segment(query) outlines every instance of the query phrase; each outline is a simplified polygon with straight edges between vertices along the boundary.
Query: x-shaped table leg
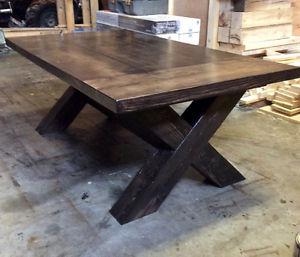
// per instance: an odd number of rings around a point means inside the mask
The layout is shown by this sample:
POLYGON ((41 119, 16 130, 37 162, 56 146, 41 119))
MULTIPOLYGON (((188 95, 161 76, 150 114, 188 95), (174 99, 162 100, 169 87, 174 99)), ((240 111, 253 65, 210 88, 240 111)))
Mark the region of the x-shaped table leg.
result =
POLYGON ((228 115, 243 94, 243 92, 193 102, 183 115, 183 119, 169 107, 165 107, 157 109, 131 113, 117 116, 105 108, 71 87, 70 87, 51 110, 38 126, 37 131, 41 134, 54 131, 61 131, 67 128, 87 102, 107 115, 116 118, 125 127, 158 149, 156 153, 150 158, 138 173, 111 210, 112 215, 122 224, 126 223, 156 211, 172 189, 187 169, 189 165, 193 165, 198 171, 217 185, 223 187, 240 181, 245 178, 224 158, 208 143, 209 140, 228 115))
MULTIPOLYGON (((205 156, 215 154, 208 142, 213 135, 234 107, 244 92, 240 92, 235 94, 219 96, 211 100, 211 101, 205 109, 192 128, 174 150, 169 150, 164 148, 157 151, 140 170, 110 211, 113 216, 122 224, 124 224, 133 220, 155 212, 160 206, 175 185, 183 175, 187 169, 192 163, 195 156, 201 155, 205 156)), ((198 159, 200 165, 205 169, 205 163, 198 159)), ((163 123, 157 125, 159 129, 163 129, 163 123)), ((170 129, 164 133, 173 133, 170 129)), ((244 178, 238 172, 241 181, 244 178)), ((177 129, 174 125, 173 131, 177 129)), ((125 120, 129 118, 124 117, 125 120)))
MULTIPOLYGON (((191 129, 192 127, 184 120, 170 107, 164 107, 158 109, 135 113, 132 113, 120 116, 119 119, 122 125, 141 138, 145 141, 157 148, 168 150, 175 150, 184 139, 191 129)), ((218 187, 224 187, 236 183, 245 179, 231 164, 208 143, 204 146, 203 151, 192 157, 192 164, 194 168, 218 187)), ((201 117, 213 99, 205 99, 204 101, 194 102, 191 105, 183 115, 184 118, 196 121, 201 117), (185 117, 187 113, 189 113, 189 117, 185 117), (192 117, 191 112, 192 110, 194 114, 192 117), (196 115, 197 120, 195 118, 196 115)))

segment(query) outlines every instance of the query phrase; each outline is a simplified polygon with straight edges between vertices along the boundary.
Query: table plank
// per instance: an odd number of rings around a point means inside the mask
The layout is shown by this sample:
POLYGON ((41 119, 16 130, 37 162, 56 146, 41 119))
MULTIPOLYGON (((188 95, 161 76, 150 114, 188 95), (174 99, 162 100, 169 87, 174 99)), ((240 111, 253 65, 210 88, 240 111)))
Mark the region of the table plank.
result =
POLYGON ((249 57, 245 57, 201 47, 184 44, 124 30, 115 30, 113 31, 77 33, 73 34, 40 36, 8 39, 8 45, 13 48, 38 65, 64 80, 72 86, 112 111, 118 113, 133 111, 213 96, 235 91, 239 91, 266 84, 300 77, 300 68, 265 61, 249 57))

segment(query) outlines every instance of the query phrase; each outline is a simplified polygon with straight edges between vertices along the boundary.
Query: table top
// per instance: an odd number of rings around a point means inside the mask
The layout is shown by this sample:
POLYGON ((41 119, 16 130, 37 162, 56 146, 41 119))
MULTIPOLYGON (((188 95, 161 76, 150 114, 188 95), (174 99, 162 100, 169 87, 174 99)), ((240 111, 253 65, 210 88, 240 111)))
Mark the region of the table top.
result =
POLYGON ((35 63, 63 80, 112 111, 118 113, 133 111, 192 100, 204 98, 265 85, 271 83, 300 77, 300 68, 266 61, 256 58, 246 57, 196 46, 189 45, 129 31, 123 30, 113 30, 115 31, 73 33, 61 35, 54 35, 12 38, 7 39, 8 45, 35 63))

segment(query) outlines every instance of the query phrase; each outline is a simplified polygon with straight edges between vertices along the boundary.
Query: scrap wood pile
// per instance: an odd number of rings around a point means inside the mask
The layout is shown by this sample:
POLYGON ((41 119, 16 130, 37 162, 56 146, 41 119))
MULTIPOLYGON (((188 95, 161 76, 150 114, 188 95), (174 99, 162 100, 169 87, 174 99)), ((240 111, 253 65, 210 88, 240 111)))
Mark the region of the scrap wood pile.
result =
POLYGON ((275 91, 283 84, 279 83, 273 83, 275 84, 271 84, 264 87, 256 88, 248 90, 247 91, 244 96, 243 96, 239 102, 239 105, 244 106, 252 105, 253 104, 258 102, 267 100, 268 101, 272 101, 274 97, 275 93, 275 91))
POLYGON ((275 92, 274 98, 271 106, 273 111, 276 111, 287 115, 290 116, 300 113, 300 79, 296 79, 298 80, 287 81, 285 85, 281 87, 277 90, 275 92))
MULTIPOLYGON (((266 87, 270 89, 272 88, 273 92, 270 91, 267 99, 272 102, 271 106, 268 106, 261 108, 261 111, 273 114, 274 116, 278 116, 289 120, 295 122, 300 123, 300 79, 291 80, 279 83, 271 84, 266 87)), ((277 62, 296 66, 300 66, 300 52, 291 52, 286 54, 276 53, 272 55, 264 57, 263 59, 277 62)))
POLYGON ((293 29, 295 33, 297 24, 292 21, 297 12, 297 8, 300 8, 299 3, 297 6, 290 0, 241 0, 237 1, 233 0, 221 0, 220 3, 218 35, 219 49, 222 50, 244 55, 248 55, 265 54, 267 50, 279 51, 293 49, 299 45, 299 38, 293 36, 293 29))
MULTIPOLYGON (((244 95, 240 101, 240 105, 250 105, 257 102, 266 100, 272 102, 277 98, 277 103, 281 100, 292 100, 291 104, 297 105, 298 97, 295 93, 300 84, 300 79, 296 79, 294 80, 288 81, 270 84, 264 87, 251 89, 244 95)), ((267 56, 263 57, 264 60, 272 61, 285 64, 296 66, 300 66, 300 44, 299 46, 299 50, 290 51, 285 53, 273 52, 268 52, 267 56)))

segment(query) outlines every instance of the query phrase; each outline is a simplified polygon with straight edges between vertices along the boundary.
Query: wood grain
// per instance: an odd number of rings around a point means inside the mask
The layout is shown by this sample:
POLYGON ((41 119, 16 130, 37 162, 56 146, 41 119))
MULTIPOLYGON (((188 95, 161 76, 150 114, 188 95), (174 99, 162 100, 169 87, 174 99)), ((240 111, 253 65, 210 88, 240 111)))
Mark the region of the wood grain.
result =
POLYGON ((181 178, 192 161, 192 157, 203 151, 206 146, 208 141, 225 119, 240 98, 244 92, 232 95, 220 96, 214 99, 205 112, 205 114, 198 120, 179 146, 174 151, 162 150, 158 150, 147 162, 144 167, 140 170, 121 196, 119 200, 115 203, 110 212, 118 221, 121 225, 138 218, 151 214, 157 210, 176 184, 181 178))
POLYGON ((69 87, 63 95, 57 102, 47 115, 40 123, 36 129, 40 134, 43 134, 53 132, 62 131, 66 129, 73 121, 79 113, 83 108, 87 102, 87 98, 79 92, 71 87, 69 87))
POLYGON ((265 61, 236 55, 200 47, 170 41, 150 36, 122 30, 114 31, 78 33, 61 35, 55 35, 8 39, 8 45, 13 48, 38 65, 62 79, 81 92, 112 111, 116 113, 121 113, 168 105, 175 103, 215 96, 230 92, 241 91, 257 86, 300 77, 300 68, 265 61))

